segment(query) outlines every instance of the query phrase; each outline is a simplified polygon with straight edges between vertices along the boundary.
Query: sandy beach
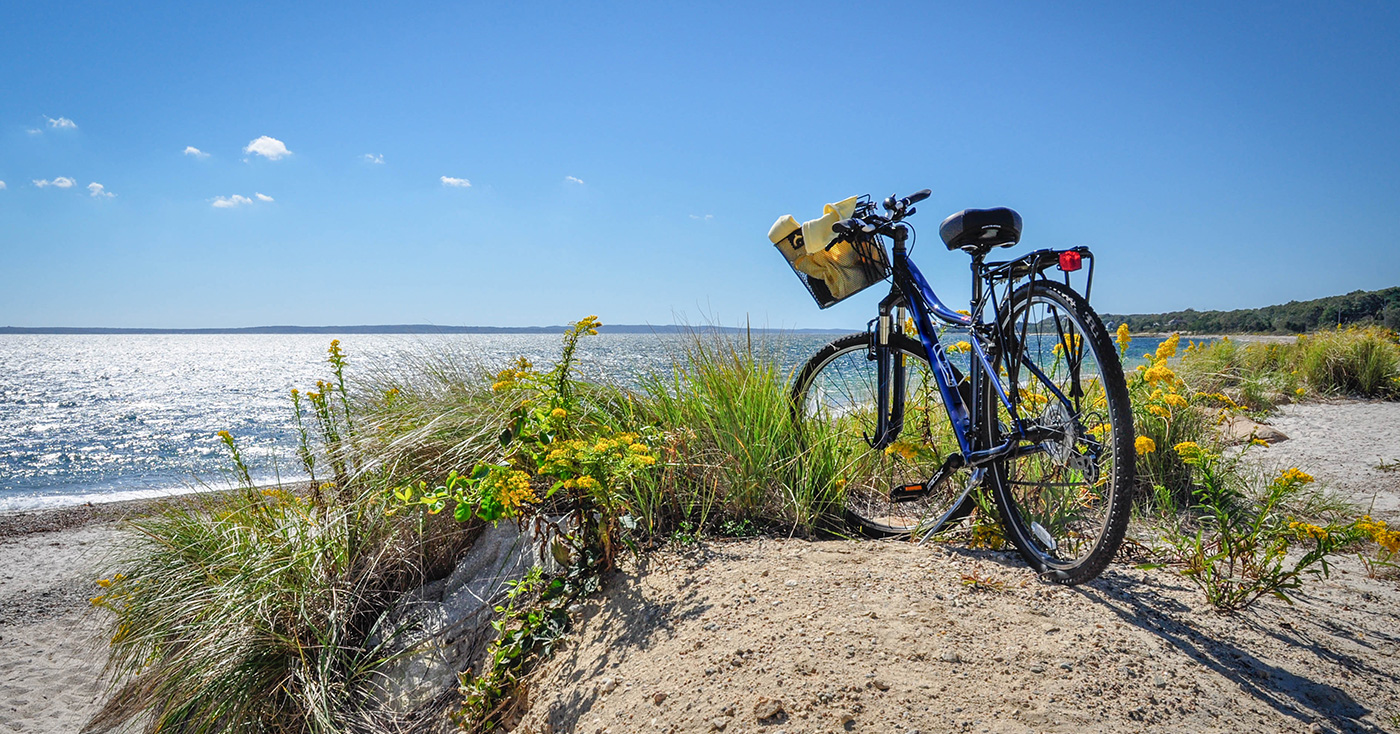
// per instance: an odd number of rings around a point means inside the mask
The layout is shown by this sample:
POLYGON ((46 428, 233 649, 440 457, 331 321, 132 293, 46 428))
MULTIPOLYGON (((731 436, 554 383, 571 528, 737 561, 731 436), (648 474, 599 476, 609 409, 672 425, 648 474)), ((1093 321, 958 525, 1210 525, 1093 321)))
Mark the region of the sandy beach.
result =
MULTIPOLYGON (((1400 720, 1399 589, 1395 580, 1368 578, 1355 558, 1341 558, 1331 578, 1307 585, 1294 607, 1271 599, 1240 615, 1209 612, 1196 589, 1169 570, 1141 571, 1121 562, 1089 586, 1068 590, 1039 583, 1012 554, 919 548, 897 543, 765 539, 709 543, 688 553, 657 556, 619 572, 580 617, 576 635, 534 678, 519 730, 531 732, 813 732, 856 731, 1127 732, 1131 731, 1394 732, 1400 720), (782 713, 759 722, 754 713, 762 698, 782 703, 782 713)), ((0 516, 0 732, 77 732, 100 703, 103 617, 86 600, 97 593, 94 566, 117 537, 119 518, 143 511, 150 503, 127 503, 0 516)), ((1300 466, 1377 516, 1395 520, 1400 512, 1400 473, 1383 467, 1400 459, 1400 402, 1338 401, 1286 406, 1270 421, 1290 439, 1254 452, 1263 467, 1300 466)))

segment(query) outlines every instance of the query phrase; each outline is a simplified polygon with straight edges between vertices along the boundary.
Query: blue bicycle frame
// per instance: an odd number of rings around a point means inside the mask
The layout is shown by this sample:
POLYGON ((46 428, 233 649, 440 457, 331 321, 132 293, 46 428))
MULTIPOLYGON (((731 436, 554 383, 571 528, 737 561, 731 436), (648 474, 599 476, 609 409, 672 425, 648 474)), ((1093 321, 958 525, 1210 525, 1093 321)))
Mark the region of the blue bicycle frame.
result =
MULTIPOLYGON (((979 335, 978 325, 974 318, 951 309, 940 300, 908 255, 905 244, 908 230, 901 226, 894 229, 893 264, 894 285, 889 296, 881 301, 875 344, 879 380, 877 402, 879 412, 876 436, 870 438, 873 448, 882 448, 893 442, 902 429, 905 382, 905 364, 895 351, 887 348, 893 328, 892 312, 896 306, 906 306, 912 311, 918 334, 952 424, 961 454, 954 461, 957 465, 975 467, 1015 454, 1033 453, 1042 450, 1042 442, 1052 437, 1022 421, 1017 404, 998 377, 979 335), (986 395, 980 380, 987 379, 1012 419, 1013 431, 999 446, 978 446, 974 438, 976 419, 968 399, 959 387, 955 370, 937 337, 933 322, 934 318, 953 326, 969 329, 973 367, 971 395, 986 395)), ((1015 360, 1030 371, 1073 414, 1072 403, 1024 352, 1015 360)), ((982 310, 982 284, 977 274, 981 259, 974 259, 974 309, 982 310)))

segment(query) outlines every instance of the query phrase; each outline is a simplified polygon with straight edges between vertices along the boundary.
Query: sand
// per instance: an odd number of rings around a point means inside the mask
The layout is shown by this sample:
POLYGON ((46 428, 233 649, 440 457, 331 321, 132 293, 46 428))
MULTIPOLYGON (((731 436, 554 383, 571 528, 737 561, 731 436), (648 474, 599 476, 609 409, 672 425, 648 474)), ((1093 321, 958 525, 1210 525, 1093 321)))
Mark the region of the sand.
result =
MULTIPOLYGON (((609 577, 604 593, 584 606, 568 645, 533 676, 517 732, 547 732, 924 732, 1400 732, 1400 582, 1367 577, 1355 559, 1341 559, 1332 578, 1308 584, 1294 607, 1272 599, 1236 616, 1208 612, 1198 590, 1174 573, 1117 563, 1097 582, 1070 590, 1040 583, 1012 554, 914 547, 906 543, 753 539, 704 545, 650 557, 609 577)), ((85 601, 97 593, 93 566, 118 536, 114 520, 142 507, 116 505, 0 516, 0 731, 72 734, 96 711, 101 696, 103 615, 85 601)), ((1271 422, 1291 439, 1253 453, 1270 467, 1300 466, 1336 490, 1392 519, 1400 512, 1400 473, 1377 468, 1400 458, 1400 403, 1341 402, 1287 406, 1271 422)))
POLYGON ((1288 436, 1289 440, 1251 451, 1253 458, 1266 467, 1277 469, 1297 466, 1314 475, 1321 487, 1338 492, 1357 504, 1361 510, 1389 520, 1400 520, 1400 402, 1341 400, 1324 403, 1305 403, 1284 406, 1267 422, 1288 436))
POLYGON ((104 612, 93 609, 87 600, 99 593, 92 567, 102 551, 114 541, 116 531, 110 525, 97 525, 8 537, 0 541, 0 731, 75 733, 99 705, 103 688, 98 679, 106 655, 94 634, 102 625, 104 612))

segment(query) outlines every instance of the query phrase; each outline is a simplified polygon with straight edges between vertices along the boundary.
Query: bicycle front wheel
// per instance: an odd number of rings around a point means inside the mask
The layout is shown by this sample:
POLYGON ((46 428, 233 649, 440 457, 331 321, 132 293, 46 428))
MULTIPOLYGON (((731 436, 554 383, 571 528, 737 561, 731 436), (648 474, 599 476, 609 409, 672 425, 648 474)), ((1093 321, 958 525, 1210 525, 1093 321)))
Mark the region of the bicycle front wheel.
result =
MULTIPOLYGON (((1007 534, 1029 564, 1051 580, 1069 585, 1097 578, 1119 548, 1128 524, 1134 475, 1133 423, 1130 403, 1118 355, 1100 319, 1077 293, 1054 281, 1036 281, 1016 290, 1001 324, 1002 348, 997 357, 998 374, 1029 433, 1039 437, 1033 446, 1025 442, 1008 458, 992 464, 990 475, 1007 534)), ((997 446, 1009 436, 1013 420, 1000 399, 984 400, 983 430, 988 432, 988 446, 997 446)))
MULTIPOLYGON (((923 484, 936 474, 947 454, 958 451, 958 441, 920 343, 903 334, 892 335, 892 357, 905 363, 903 431, 892 443, 878 448, 871 445, 877 434, 878 362, 869 358, 870 334, 859 333, 837 338, 814 355, 799 373, 793 387, 793 413, 806 450, 835 465, 836 481, 844 484, 845 512, 851 527, 869 537, 898 537, 929 527, 952 511, 965 483, 966 472, 958 472, 925 492, 892 497, 893 489, 923 484)), ((949 519, 960 519, 968 508, 962 508, 949 519)))

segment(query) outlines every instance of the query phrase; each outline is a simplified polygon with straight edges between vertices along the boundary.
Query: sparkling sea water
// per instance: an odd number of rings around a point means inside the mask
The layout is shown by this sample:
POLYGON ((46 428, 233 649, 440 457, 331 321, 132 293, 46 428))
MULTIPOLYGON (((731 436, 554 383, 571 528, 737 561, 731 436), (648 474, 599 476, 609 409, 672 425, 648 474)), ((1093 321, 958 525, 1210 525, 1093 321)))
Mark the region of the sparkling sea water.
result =
MULTIPOLYGON (((299 478, 291 424, 290 389, 309 389, 330 374, 324 357, 332 335, 323 334, 239 335, 0 335, 0 512, 51 506, 154 496, 230 485, 228 456, 216 433, 222 429, 234 433, 257 481, 299 478)), ((349 380, 366 368, 384 369, 425 356, 450 355, 497 368, 522 355, 543 367, 557 358, 561 334, 424 335, 344 335, 340 340, 350 359, 349 380)), ((687 336, 668 334, 603 334, 582 340, 578 355, 583 375, 629 382, 649 371, 667 368, 684 350, 687 336)), ((786 371, 795 369, 835 334, 772 334, 756 338, 756 346, 770 351, 786 371)), ((1161 339, 1134 339, 1130 355, 1154 350, 1161 339)))

